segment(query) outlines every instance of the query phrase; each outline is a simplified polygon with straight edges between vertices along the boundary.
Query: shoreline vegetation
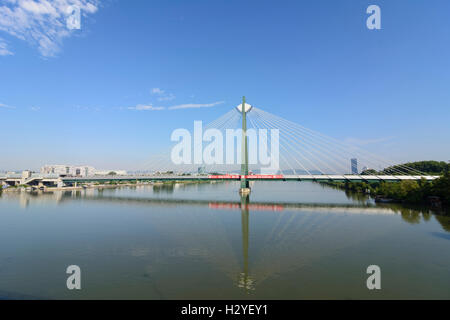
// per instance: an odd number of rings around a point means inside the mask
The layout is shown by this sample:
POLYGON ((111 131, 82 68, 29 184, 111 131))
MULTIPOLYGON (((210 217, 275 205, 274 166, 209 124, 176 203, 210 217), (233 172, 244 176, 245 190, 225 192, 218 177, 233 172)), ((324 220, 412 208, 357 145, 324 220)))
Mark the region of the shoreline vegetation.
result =
MULTIPOLYGON (((419 162, 407 163, 403 165, 429 175, 439 175, 440 177, 433 181, 428 181, 424 179, 417 181, 404 180, 399 182, 352 182, 348 181, 342 182, 334 182, 328 181, 318 183, 343 190, 367 195, 375 199, 376 202, 392 202, 412 204, 426 204, 436 208, 449 207, 450 203, 450 164, 445 162, 429 161, 421 161, 419 162)), ((401 165, 390 167, 378 172, 372 169, 365 170, 361 174, 362 176, 367 175, 374 175, 395 174, 396 167, 400 167, 401 165)))

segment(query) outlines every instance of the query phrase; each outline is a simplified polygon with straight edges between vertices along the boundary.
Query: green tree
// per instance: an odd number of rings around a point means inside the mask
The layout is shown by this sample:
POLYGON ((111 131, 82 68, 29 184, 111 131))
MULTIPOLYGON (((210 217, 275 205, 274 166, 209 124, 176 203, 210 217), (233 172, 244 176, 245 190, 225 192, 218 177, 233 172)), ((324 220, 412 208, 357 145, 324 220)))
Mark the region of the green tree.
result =
POLYGON ((442 201, 446 204, 450 204, 450 173, 447 171, 443 176, 433 181, 432 185, 430 189, 430 195, 436 196, 440 197, 442 201))
POLYGON ((448 171, 450 164, 443 161, 419 161, 417 162, 411 162, 399 165, 390 166, 381 171, 380 174, 395 174, 400 172, 407 173, 413 173, 415 170, 426 174, 435 175, 441 175, 448 171))
POLYGON ((378 172, 376 170, 372 169, 365 169, 367 170, 363 170, 361 173, 361 175, 376 175, 378 172))

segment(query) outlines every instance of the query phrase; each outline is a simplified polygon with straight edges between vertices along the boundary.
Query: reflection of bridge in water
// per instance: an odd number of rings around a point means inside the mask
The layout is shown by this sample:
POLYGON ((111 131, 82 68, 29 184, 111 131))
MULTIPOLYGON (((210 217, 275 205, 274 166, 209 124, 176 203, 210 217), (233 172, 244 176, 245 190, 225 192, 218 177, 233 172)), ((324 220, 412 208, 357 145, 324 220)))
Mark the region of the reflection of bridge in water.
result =
MULTIPOLYGON (((176 251, 179 255, 184 250, 204 259, 208 261, 231 279, 235 285, 250 293, 271 276, 295 270, 310 264, 312 260, 321 259, 336 251, 370 239, 379 235, 380 230, 367 229, 356 233, 342 218, 349 215, 393 215, 399 212, 405 222, 415 223, 432 218, 428 213, 393 205, 364 204, 331 204, 275 202, 251 202, 249 195, 241 195, 240 201, 219 201, 166 198, 157 198, 111 195, 93 190, 56 192, 35 196, 24 192, 19 195, 10 194, 2 195, 7 198, 19 196, 28 199, 28 206, 35 201, 54 201, 61 204, 73 201, 102 202, 109 204, 141 206, 145 208, 178 207, 186 208, 192 206, 195 210, 184 210, 183 215, 165 215, 164 211, 158 210, 156 221, 164 215, 164 223, 155 223, 161 233, 168 235, 174 244, 179 243, 176 251), (229 228, 220 227, 222 218, 229 219, 221 212, 240 211, 240 229, 241 237, 239 254, 233 244, 236 237, 228 237, 229 228), (331 243, 327 239, 317 238, 316 233, 336 232, 336 228, 346 231, 348 236, 339 238, 331 243), (191 230, 200 216, 201 225, 189 236, 180 232, 185 229, 191 230), (201 208, 216 211, 218 215, 199 214, 201 208), (298 250, 295 245, 302 244, 302 249, 298 250), (307 250, 319 246, 321 250, 307 250), (270 222, 261 224, 261 218, 270 222), (166 229, 177 225, 175 230, 166 229), (197 229, 201 234, 195 235, 197 229), (251 228, 251 221, 255 225, 251 228)), ((435 217, 446 231, 450 231, 450 223, 448 218, 435 217)), ((136 255, 152 248, 134 248, 136 255)), ((386 225, 386 233, 391 226, 386 225)))

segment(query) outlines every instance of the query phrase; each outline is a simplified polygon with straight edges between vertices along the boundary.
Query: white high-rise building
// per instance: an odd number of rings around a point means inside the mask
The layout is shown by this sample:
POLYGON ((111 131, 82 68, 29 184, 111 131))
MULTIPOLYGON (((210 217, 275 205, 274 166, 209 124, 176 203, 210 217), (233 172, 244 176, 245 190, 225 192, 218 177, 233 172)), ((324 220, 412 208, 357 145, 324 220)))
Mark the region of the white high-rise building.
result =
POLYGON ((358 174, 358 165, 357 160, 356 158, 352 158, 351 161, 351 174, 356 175, 358 174))
POLYGON ((41 168, 40 172, 43 174, 53 174, 69 176, 79 176, 83 177, 90 176, 95 174, 95 168, 94 168, 90 166, 83 166, 63 165, 46 165, 41 168))

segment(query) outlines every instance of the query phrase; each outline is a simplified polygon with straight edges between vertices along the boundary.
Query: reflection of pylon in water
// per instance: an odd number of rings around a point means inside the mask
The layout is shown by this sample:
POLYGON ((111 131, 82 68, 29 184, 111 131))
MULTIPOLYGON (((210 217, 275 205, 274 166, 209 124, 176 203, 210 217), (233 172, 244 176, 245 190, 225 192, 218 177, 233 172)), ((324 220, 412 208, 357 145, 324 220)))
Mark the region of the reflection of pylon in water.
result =
POLYGON ((242 235, 243 261, 243 271, 240 275, 239 281, 238 283, 238 287, 243 288, 247 291, 250 290, 254 290, 253 281, 248 275, 249 245, 249 210, 248 206, 249 200, 249 194, 241 194, 241 213, 242 235))
POLYGON ((240 276, 239 282, 238 283, 238 287, 241 288, 242 288, 248 291, 251 290, 255 290, 255 289, 253 285, 254 281, 245 273, 241 273, 240 276))

